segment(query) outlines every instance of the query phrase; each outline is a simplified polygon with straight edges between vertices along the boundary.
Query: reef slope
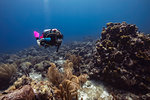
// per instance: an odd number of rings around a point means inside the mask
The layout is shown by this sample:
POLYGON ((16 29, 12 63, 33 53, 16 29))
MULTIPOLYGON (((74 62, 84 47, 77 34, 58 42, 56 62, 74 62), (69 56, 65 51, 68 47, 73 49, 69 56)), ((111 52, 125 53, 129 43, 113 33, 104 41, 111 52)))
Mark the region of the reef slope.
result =
POLYGON ((132 24, 128 24, 124 22, 122 23, 107 23, 107 27, 102 29, 104 30, 101 33, 101 39, 96 41, 96 50, 95 55, 93 60, 94 64, 94 67, 92 71, 93 72, 92 77, 97 77, 101 80, 102 80, 111 85, 121 89, 130 91, 137 94, 145 94, 150 92, 150 41, 150 35, 148 34, 144 34, 139 32, 137 26, 132 24))

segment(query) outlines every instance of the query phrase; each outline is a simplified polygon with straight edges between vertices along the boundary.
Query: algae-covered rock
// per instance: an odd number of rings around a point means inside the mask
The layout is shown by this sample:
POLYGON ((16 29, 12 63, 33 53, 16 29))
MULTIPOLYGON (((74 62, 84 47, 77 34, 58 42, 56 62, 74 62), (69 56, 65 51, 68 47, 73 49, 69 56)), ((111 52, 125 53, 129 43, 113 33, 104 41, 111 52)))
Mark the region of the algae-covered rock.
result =
POLYGON ((16 90, 15 90, 10 93, 0 96, 0 100, 35 100, 35 96, 33 90, 30 85, 26 85, 21 88, 16 90))
POLYGON ((32 64, 31 63, 27 61, 28 62, 24 62, 19 65, 21 70, 26 74, 30 74, 28 73, 31 72, 32 64))
POLYGON ((13 86, 15 86, 15 88, 18 88, 25 85, 30 85, 33 80, 31 78, 24 75, 21 77, 17 79, 19 80, 15 81, 13 86))
POLYGON ((24 67, 29 68, 33 65, 29 62, 24 62, 19 65, 22 67, 24 67))
POLYGON ((150 44, 150 39, 149 35, 145 35, 142 33, 138 32, 138 28, 134 25, 123 22, 124 23, 108 23, 106 28, 103 28, 102 35, 101 39, 96 41, 96 50, 94 60, 94 67, 92 70, 91 78, 95 78, 99 77, 99 79, 103 80, 112 85, 116 87, 140 93, 145 93, 150 92, 150 83, 149 79, 150 67, 150 47, 149 42, 150 44))
POLYGON ((38 100, 51 100, 52 97, 53 99, 53 95, 52 92, 53 94, 52 84, 50 82, 46 81, 42 81, 36 82, 38 81, 32 81, 31 86, 37 99, 38 100))
MULTIPOLYGON (((22 77, 18 78, 18 80, 11 86, 6 90, 3 92, 2 97, 2 98, 7 97, 14 96, 18 96, 20 98, 19 94, 20 95, 22 95, 23 97, 23 99, 19 99, 19 100, 30 100, 28 97, 29 96, 25 97, 24 96, 23 94, 25 94, 25 96, 28 91, 27 92, 25 88, 24 90, 24 87, 29 88, 31 88, 31 91, 29 91, 29 93, 32 92, 33 90, 33 95, 36 95, 33 97, 35 97, 34 99, 30 99, 33 100, 36 98, 36 99, 37 100, 48 100, 53 97, 52 92, 53 92, 52 85, 50 82, 46 81, 32 80, 31 78, 24 75, 22 77), (17 93, 20 92, 22 93, 17 93), (27 86, 29 87, 26 87, 27 86), (8 95, 5 95, 6 94, 8 95)), ((15 99, 11 99, 14 100, 18 100, 18 99, 16 99, 18 97, 14 97, 15 99)), ((10 100, 9 98, 8 100, 10 100)))
POLYGON ((49 61, 43 61, 39 63, 34 65, 34 68, 38 71, 42 71, 46 70, 50 67, 50 63, 52 62, 49 61))

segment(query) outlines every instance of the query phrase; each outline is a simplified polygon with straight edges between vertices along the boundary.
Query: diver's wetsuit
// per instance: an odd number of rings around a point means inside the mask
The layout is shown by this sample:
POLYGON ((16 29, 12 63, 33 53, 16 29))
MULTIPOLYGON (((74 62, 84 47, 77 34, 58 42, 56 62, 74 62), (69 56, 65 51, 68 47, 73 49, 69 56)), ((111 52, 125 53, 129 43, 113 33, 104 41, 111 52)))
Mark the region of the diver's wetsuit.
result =
POLYGON ((40 44, 46 48, 50 46, 57 46, 57 51, 58 53, 59 46, 60 46, 62 42, 63 36, 58 30, 54 30, 50 29, 47 31, 43 32, 43 37, 40 42, 40 44))

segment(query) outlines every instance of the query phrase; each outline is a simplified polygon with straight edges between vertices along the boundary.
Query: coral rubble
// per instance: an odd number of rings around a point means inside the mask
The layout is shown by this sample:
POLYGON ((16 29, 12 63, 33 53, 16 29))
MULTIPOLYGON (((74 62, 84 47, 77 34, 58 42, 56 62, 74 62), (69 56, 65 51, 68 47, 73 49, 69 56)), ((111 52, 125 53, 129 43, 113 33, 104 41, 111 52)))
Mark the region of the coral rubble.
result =
POLYGON ((92 69, 92 73, 91 77, 97 77, 102 80, 116 87, 138 93, 143 94, 150 92, 150 76, 149 78, 150 72, 150 38, 149 36, 142 33, 138 32, 138 27, 137 29, 136 25, 128 24, 124 22, 120 23, 107 23, 107 27, 102 29, 103 30, 101 34, 101 39, 96 41, 96 50, 94 60, 93 58, 94 64, 94 68, 92 69))

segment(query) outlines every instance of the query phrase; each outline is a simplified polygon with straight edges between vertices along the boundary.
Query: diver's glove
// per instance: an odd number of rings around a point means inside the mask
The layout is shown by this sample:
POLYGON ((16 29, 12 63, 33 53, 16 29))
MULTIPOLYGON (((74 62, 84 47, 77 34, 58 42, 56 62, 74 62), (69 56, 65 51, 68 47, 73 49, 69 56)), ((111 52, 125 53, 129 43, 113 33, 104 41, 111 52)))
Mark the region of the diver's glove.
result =
POLYGON ((38 38, 37 40, 37 44, 41 47, 41 42, 38 38))

